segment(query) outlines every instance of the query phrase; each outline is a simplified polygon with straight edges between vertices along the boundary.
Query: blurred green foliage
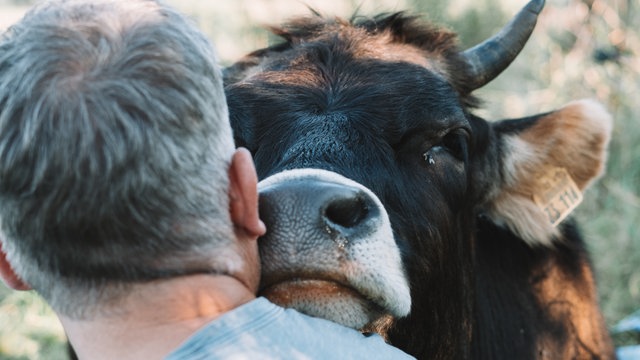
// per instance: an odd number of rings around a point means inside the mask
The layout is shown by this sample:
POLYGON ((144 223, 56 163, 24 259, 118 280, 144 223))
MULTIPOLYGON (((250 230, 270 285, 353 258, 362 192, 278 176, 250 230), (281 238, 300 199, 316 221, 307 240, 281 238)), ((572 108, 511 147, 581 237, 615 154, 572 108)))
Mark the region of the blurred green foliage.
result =
MULTIPOLYGON (((523 52, 512 66, 493 82, 477 92, 486 101, 477 114, 492 120, 525 116, 555 109, 572 100, 588 97, 597 99, 605 104, 614 116, 615 123, 606 175, 585 193, 585 201, 576 213, 592 253, 604 314, 610 325, 640 307, 640 236, 636 235, 640 220, 640 29, 640 4, 635 0, 548 0, 535 32, 523 52)), ((424 14, 425 18, 457 31, 464 47, 472 46, 499 30, 526 1, 490 0, 354 0, 334 1, 310 0, 303 2, 292 0, 185 1, 173 0, 176 6, 192 16, 215 42, 223 64, 229 64, 247 52, 275 41, 262 27, 267 24, 277 24, 294 15, 309 14, 305 4, 326 15, 348 17, 356 10, 364 15, 387 11, 408 10, 424 14)), ((0 359, 64 359, 64 334, 54 315, 36 294, 11 292, 0 284, 0 359)), ((0 0, 0 29, 17 20, 32 0, 0 0)), ((620 345, 628 340, 616 339, 620 345)))
POLYGON ((12 292, 2 285, 0 292, 0 359, 15 360, 45 360, 66 359, 67 355, 64 345, 65 337, 62 327, 52 311, 41 298, 30 292, 12 292))

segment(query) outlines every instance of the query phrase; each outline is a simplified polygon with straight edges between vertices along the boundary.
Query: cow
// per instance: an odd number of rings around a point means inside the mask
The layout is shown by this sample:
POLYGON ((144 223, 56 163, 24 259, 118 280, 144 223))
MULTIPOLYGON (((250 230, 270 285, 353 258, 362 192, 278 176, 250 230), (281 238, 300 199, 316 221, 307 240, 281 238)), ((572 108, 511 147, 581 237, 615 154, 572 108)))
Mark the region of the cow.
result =
POLYGON ((368 332, 378 331, 394 345, 421 359, 525 359, 614 358, 613 346, 599 307, 593 271, 579 228, 572 218, 562 219, 576 205, 583 191, 603 173, 613 120, 601 104, 593 100, 574 101, 557 110, 523 118, 487 121, 474 113, 481 101, 472 93, 498 76, 515 58, 527 42, 545 1, 531 0, 497 35, 470 49, 460 50, 455 35, 406 12, 387 13, 372 17, 328 18, 316 13, 292 20, 272 30, 284 41, 251 53, 225 69, 225 87, 236 144, 252 151, 260 180, 260 211, 269 231, 260 241, 263 272, 260 293, 276 303, 368 332))

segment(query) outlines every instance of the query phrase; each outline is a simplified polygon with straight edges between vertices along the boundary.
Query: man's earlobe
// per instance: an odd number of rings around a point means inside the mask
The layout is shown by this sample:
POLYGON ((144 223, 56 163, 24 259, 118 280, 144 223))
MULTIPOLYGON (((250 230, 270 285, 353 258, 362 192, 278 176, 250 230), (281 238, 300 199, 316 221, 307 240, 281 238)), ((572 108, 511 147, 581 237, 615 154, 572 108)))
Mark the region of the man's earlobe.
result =
POLYGON ((239 147, 233 155, 229 171, 230 188, 229 191, 231 219, 236 227, 244 229, 249 235, 256 236, 262 236, 266 231, 266 227, 259 217, 258 208, 257 176, 251 155, 248 150, 239 147))
POLYGON ((31 290, 31 287, 27 284, 16 274, 6 258, 6 254, 2 247, 2 241, 0 241, 0 277, 6 285, 15 290, 31 290))

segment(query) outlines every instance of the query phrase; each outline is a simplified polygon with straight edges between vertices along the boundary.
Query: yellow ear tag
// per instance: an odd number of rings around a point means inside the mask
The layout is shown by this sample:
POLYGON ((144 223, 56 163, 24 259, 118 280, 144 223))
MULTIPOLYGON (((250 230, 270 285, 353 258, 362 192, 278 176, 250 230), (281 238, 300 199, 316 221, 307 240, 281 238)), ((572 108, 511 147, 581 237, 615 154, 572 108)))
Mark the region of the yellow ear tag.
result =
POLYGON ((539 193, 532 196, 535 202, 544 212, 553 226, 560 224, 583 200, 583 196, 580 190, 567 171, 563 168, 551 167, 539 177, 538 182, 539 193))

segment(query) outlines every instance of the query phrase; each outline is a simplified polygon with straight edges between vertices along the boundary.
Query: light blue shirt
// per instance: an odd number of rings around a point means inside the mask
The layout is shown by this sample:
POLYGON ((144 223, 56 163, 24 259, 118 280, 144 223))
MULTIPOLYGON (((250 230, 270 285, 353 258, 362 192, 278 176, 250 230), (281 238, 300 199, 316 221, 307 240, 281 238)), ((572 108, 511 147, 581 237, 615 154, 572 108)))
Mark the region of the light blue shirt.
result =
POLYGON ((389 345, 377 334, 366 336, 357 331, 326 320, 308 316, 291 309, 285 309, 274 304, 263 298, 258 298, 223 315, 201 329, 189 338, 166 358, 167 360, 228 359, 238 360, 247 359, 414 359, 400 350, 389 345))

